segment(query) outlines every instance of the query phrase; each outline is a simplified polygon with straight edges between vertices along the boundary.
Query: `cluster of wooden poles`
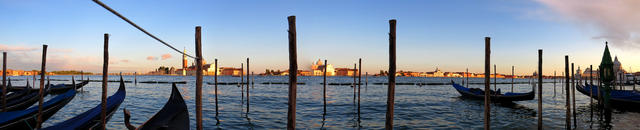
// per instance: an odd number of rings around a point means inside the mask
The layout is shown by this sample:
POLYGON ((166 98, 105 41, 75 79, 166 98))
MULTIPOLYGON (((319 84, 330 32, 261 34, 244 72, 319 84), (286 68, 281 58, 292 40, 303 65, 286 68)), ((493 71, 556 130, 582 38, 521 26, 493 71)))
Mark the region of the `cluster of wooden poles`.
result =
MULTIPOLYGON (((582 83, 580 82, 576 83, 576 79, 574 71, 574 65, 575 64, 571 63, 571 74, 569 74, 569 57, 567 54, 565 57, 565 72, 564 76, 566 80, 565 85, 566 93, 565 97, 566 101, 566 118, 566 129, 569 129, 577 128, 576 108, 575 103, 575 87, 582 83), (571 119, 571 115, 573 115, 573 128, 571 126, 572 122, 571 119)), ((542 62, 542 49, 538 49, 538 76, 537 74, 538 81, 537 87, 538 91, 537 93, 538 95, 538 123, 538 129, 543 129, 542 120, 542 88, 543 80, 542 73, 543 75, 542 62)), ((490 49, 490 38, 486 36, 485 41, 485 90, 490 90, 490 49)), ((491 99, 490 93, 485 93, 484 120, 484 129, 490 129, 490 105, 491 99)), ((590 65, 590 85, 593 85, 593 67, 594 66, 590 65)), ((601 95, 598 91, 598 106, 602 107, 601 103, 602 99, 601 95)), ((555 76, 556 74, 554 70, 554 95, 555 93, 555 82, 556 84, 555 76)), ((601 82, 598 77, 598 86, 600 91, 601 82)), ((591 119, 593 119, 593 108, 591 108, 591 119)), ((593 104, 593 98, 590 98, 590 104, 593 104)), ((602 120, 602 116, 600 116, 600 120, 602 120)), ((512 69, 513 72, 513 66, 512 69)), ((468 83, 468 77, 467 80, 468 83)), ((513 84, 512 87, 513 90, 513 84)), ((635 84, 634 87, 635 90, 635 84)))
MULTIPOLYGON (((46 58, 47 49, 48 45, 43 45, 43 49, 40 76, 40 81, 39 98, 38 107, 37 122, 38 122, 35 128, 41 128, 42 118, 42 114, 43 94, 45 74, 46 58)), ((3 59, 2 88, 2 94, 3 98, 2 103, 2 112, 6 112, 6 95, 7 91, 6 74, 7 56, 7 52, 3 52, 3 59)), ((35 78, 34 81, 35 83, 35 78)))
MULTIPOLYGON (((297 45, 296 26, 295 16, 289 16, 288 19, 289 27, 288 31, 289 43, 289 87, 287 119, 287 129, 295 129, 295 121, 297 82, 297 45)), ((390 20, 389 47, 390 54, 389 63, 389 78, 387 104, 387 108, 385 126, 386 129, 392 129, 393 123, 393 111, 395 88, 395 60, 395 34, 396 20, 390 20)), ((201 45, 200 30, 200 25, 196 29, 196 97, 196 121, 197 129, 203 129, 202 124, 202 67, 201 45)), ((359 78, 358 83, 355 83, 355 73, 354 75, 354 103, 357 94, 358 104, 359 107, 361 78, 359 78), (358 92, 356 95, 356 88, 358 92)), ((217 119, 219 114, 218 110, 217 89, 217 72, 214 72, 214 79, 216 118, 217 119)), ((326 115, 326 66, 324 75, 323 73, 324 83, 323 91, 324 111, 324 115, 326 115)), ((247 113, 249 113, 249 87, 247 87, 247 113)), ((249 73, 249 60, 247 57, 247 73, 249 73)), ((213 61, 217 68, 217 58, 213 61)), ((248 76, 247 81, 247 86, 250 82, 248 76)), ((361 70, 357 77, 361 77, 361 70)), ((360 67, 361 69, 361 59, 359 59, 360 67)), ((358 115, 360 115, 360 111, 358 108, 358 115)), ((325 65, 327 63, 325 59, 325 65)))
MULTIPOLYGON (((295 128, 295 124, 297 81, 297 45, 296 16, 288 16, 288 21, 289 73, 289 77, 287 121, 287 129, 291 130, 295 128)), ((107 6, 97 0, 93 1, 97 3, 149 36, 166 45, 176 51, 193 58, 196 60, 196 124, 198 130, 203 129, 202 123, 202 82, 203 78, 202 69, 201 32, 201 27, 196 25, 195 41, 196 57, 181 52, 148 32, 107 6)), ((394 108, 395 86, 396 82, 395 78, 396 68, 396 20, 392 18, 389 22, 390 33, 389 31, 389 62, 388 79, 387 102, 385 125, 385 129, 393 129, 393 118, 394 108)), ((542 49, 538 50, 539 55, 538 70, 538 122, 538 129, 542 129, 542 75, 542 49)), ((490 90, 490 38, 485 36, 485 90, 490 90)), ((571 110, 569 92, 569 85, 568 56, 565 56, 565 68, 566 88, 567 128, 570 129, 570 120, 571 110)), ((103 113, 106 99, 106 83, 108 59, 107 45, 108 35, 105 33, 105 58, 103 72, 103 113)), ((485 122, 484 129, 490 129, 490 97, 489 93, 485 93, 485 113, 484 111, 485 122)), ((326 116, 326 67, 325 67, 323 92, 324 112, 326 116)), ((217 70, 215 73, 215 95, 216 119, 218 118, 217 81, 217 70)), ((247 57, 247 85, 249 85, 249 60, 247 57)), ((359 91, 361 83, 359 79, 358 86, 358 116, 360 115, 359 104, 359 91)), ((247 114, 249 111, 249 87, 247 87, 247 114)), ((355 73, 354 76, 354 103, 356 96, 356 92, 355 73)), ((573 94, 574 104, 574 122, 576 122, 575 115, 575 93, 573 94)), ((44 54, 46 54, 46 44, 43 56, 43 65, 42 72, 44 72, 44 54)), ((217 59, 215 59, 215 65, 217 69, 217 59)), ((361 77, 361 70, 358 75, 361 77)), ((103 123, 104 121, 104 112, 103 115, 103 123)), ((41 87, 43 83, 41 79, 41 87)), ((244 92, 242 96, 244 99, 244 92)), ((361 59, 358 61, 361 63, 361 59)))

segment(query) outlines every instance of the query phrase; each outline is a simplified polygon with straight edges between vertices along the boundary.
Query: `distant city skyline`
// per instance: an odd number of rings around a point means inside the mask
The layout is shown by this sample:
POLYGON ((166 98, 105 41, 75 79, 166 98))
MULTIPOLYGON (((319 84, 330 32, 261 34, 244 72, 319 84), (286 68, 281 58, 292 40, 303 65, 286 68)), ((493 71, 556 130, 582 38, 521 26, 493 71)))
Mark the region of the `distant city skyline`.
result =
MULTIPOLYGON (((492 54, 491 65, 496 64, 498 73, 511 74, 511 66, 515 66, 516 75, 532 74, 537 69, 537 49, 544 49, 544 75, 552 75, 555 70, 559 77, 564 69, 564 55, 569 55, 574 63, 583 70, 591 64, 596 66, 600 63, 605 41, 609 41, 612 55, 619 58, 623 69, 640 70, 640 39, 637 35, 640 31, 640 17, 633 14, 640 11, 627 1, 608 2, 604 1, 581 2, 577 0, 558 1, 548 0, 518 1, 502 1, 498 0, 454 2, 436 1, 253 1, 251 5, 241 1, 102 1, 152 33, 180 49, 185 48, 187 53, 192 54, 194 49, 194 26, 203 26, 203 56, 209 64, 217 57, 220 66, 238 67, 250 57, 252 72, 262 72, 266 69, 288 70, 286 19, 289 15, 297 15, 299 69, 308 69, 316 60, 326 60, 336 68, 352 68, 359 58, 363 59, 363 72, 375 73, 388 69, 388 19, 398 19, 397 48, 398 70, 426 72, 439 68, 446 72, 464 72, 467 67, 473 73, 483 72, 484 37, 492 37, 492 54)), ((47 71, 64 70, 81 70, 89 72, 102 72, 102 34, 110 33, 110 72, 149 72, 161 66, 182 67, 182 55, 173 51, 150 38, 107 11, 90 1, 0 1, 0 51, 8 52, 8 69, 25 70, 39 70, 43 43, 49 45, 47 71)))

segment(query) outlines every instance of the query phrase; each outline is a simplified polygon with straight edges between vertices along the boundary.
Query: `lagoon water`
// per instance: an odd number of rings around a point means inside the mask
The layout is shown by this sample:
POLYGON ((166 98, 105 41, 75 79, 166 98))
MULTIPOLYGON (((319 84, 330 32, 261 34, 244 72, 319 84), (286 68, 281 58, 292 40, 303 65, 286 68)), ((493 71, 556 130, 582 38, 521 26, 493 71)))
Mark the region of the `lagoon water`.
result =
MULTIPOLYGON (((327 115, 323 118, 322 77, 299 77, 298 82, 307 83, 303 85, 298 85, 297 94, 296 128, 313 129, 323 128, 334 129, 355 129, 359 127, 365 129, 384 129, 387 85, 375 85, 374 83, 386 82, 387 77, 368 77, 369 84, 361 86, 361 117, 358 118, 353 96, 353 88, 349 86, 327 86, 327 115)), ((285 129, 286 125, 288 93, 288 86, 284 84, 261 84, 265 82, 288 82, 288 76, 255 76, 255 82, 250 89, 250 111, 246 114, 246 102, 241 101, 241 88, 236 85, 218 85, 219 110, 220 114, 218 126, 215 116, 214 86, 203 83, 203 120, 205 129, 285 129)), ((483 129, 483 101, 463 98, 449 85, 396 85, 394 128, 401 129, 429 128, 436 129, 483 129)), ((108 123, 108 129, 125 129, 122 108, 128 109, 132 113, 131 123, 137 126, 143 123, 161 109, 167 100, 171 91, 171 84, 142 84, 126 83, 127 96, 124 102, 113 116, 108 123)), ((538 96, 534 100, 513 102, 513 104, 491 104, 491 127, 498 129, 533 129, 537 127, 537 104, 538 96)), ((543 123, 545 129, 564 129, 565 119, 565 104, 563 84, 559 81, 556 85, 554 93, 554 83, 543 83, 543 123)), ((73 117, 99 104, 101 96, 101 82, 90 82, 72 101, 43 124, 46 127, 73 117)), ((138 82, 145 81, 186 81, 187 83, 178 85, 189 109, 191 129, 195 129, 195 77, 189 76, 138 76, 138 82)), ((589 98, 578 92, 576 98, 578 129, 598 129, 601 125, 596 110, 591 122, 589 98)), ((613 129, 635 129, 640 128, 640 113, 618 110, 614 110, 613 119, 613 129)), ((462 78, 397 77, 397 83, 446 83, 452 80, 460 82, 462 78)), ((353 83, 353 77, 328 77, 328 83, 353 83)), ((533 88, 530 84, 516 84, 513 92, 528 92, 533 88)), ((223 76, 218 78, 218 82, 240 82, 240 77, 223 76)), ((118 83, 110 81, 108 95, 113 94, 117 89, 118 83)), ((497 84, 503 93, 511 90, 511 84, 497 84)), ((70 79, 70 76, 51 76, 51 79, 70 79)), ((204 82, 213 82, 213 76, 204 76, 204 82)), ((470 82, 481 83, 483 79, 472 78, 470 82)), ((13 81, 13 85, 24 85, 24 81, 13 81)), ((134 76, 124 76, 124 80, 133 81, 134 76)), ((101 76, 87 76, 93 80, 100 80, 101 76)), ((511 82, 511 79, 498 79, 498 82, 511 82)), ((516 79, 516 82, 528 82, 528 79, 516 79)), ((70 81, 52 81, 52 83, 70 83, 70 81)), ((469 87, 483 87, 483 84, 473 84, 469 87)), ((109 80, 117 80, 119 76, 110 76, 109 80)), ((11 78, 14 79, 25 79, 25 76, 11 78)), ((553 79, 545 79, 545 82, 553 82, 553 79)), ((366 82, 363 76, 362 83, 366 82)))

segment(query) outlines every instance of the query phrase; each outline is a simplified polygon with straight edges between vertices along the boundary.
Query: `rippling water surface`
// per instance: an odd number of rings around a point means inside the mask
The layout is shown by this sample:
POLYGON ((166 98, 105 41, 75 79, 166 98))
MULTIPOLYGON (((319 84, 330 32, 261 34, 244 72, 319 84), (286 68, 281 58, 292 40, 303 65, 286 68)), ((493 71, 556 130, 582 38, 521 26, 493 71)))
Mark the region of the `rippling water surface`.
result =
MULTIPOLYGON (((327 115, 323 118, 322 77, 299 77, 297 81, 307 84, 298 86, 297 95, 296 128, 326 128, 340 129, 349 128, 380 129, 384 128, 387 89, 386 85, 374 85, 373 83, 386 82, 386 77, 368 77, 369 84, 361 86, 361 117, 357 117, 357 107, 354 103, 353 88, 349 86, 327 86, 327 115)), ((226 129, 282 129, 286 128, 288 86, 281 84, 261 84, 265 82, 288 82, 288 77, 282 76, 255 76, 255 84, 250 87, 250 111, 246 114, 246 103, 241 96, 241 88, 236 85, 218 85, 219 111, 219 125, 216 125, 214 92, 213 85, 203 84, 203 120, 205 129, 221 128, 226 129)), ((446 129, 483 129, 483 101, 460 98, 458 93, 449 85, 396 85, 394 127, 401 129, 423 128, 446 129)), ((171 89, 170 84, 142 84, 126 83, 127 96, 124 102, 108 123, 108 129, 125 129, 122 109, 126 108, 131 111, 132 116, 131 120, 134 125, 140 125, 162 108, 169 96, 171 89)), ((537 127, 537 96, 535 100, 519 101, 512 104, 492 104, 491 115, 492 128, 505 129, 533 129, 537 127)), ((44 127, 66 120, 100 104, 101 92, 101 82, 91 82, 65 107, 44 123, 44 127)), ((565 121, 564 100, 564 91, 560 83, 556 84, 555 92, 553 83, 544 83, 543 88, 543 107, 544 127, 548 129, 563 129, 565 121)), ((189 109, 191 128, 195 130, 195 78, 187 76, 138 76, 138 81, 186 81, 188 84, 177 84, 187 103, 189 109)), ((583 129, 596 129, 601 126, 596 111, 591 122, 589 99, 580 92, 576 93, 578 128, 583 129)), ((640 128, 640 113, 615 110, 613 117, 613 128, 626 129, 635 129, 640 128)), ((460 82, 461 78, 435 78, 397 77, 397 83, 406 83, 424 82, 433 83, 448 83, 451 79, 460 82)), ((353 82, 353 77, 328 77, 328 83, 348 83, 353 82)), ((529 92, 532 86, 528 84, 515 84, 514 92, 529 92)), ((240 82, 240 77, 219 77, 219 82, 240 82)), ((108 95, 113 94, 117 89, 118 83, 110 82, 108 95)), ((511 84, 499 84, 498 87, 504 92, 511 90, 511 84)), ((51 79, 70 79, 70 76, 52 76, 51 79)), ((213 77, 205 76, 204 82, 213 82, 213 77)), ((134 76, 124 76, 125 80, 134 81, 134 76)), ((484 79, 471 79, 471 82, 481 83, 484 79)), ((511 82, 511 79, 498 79, 498 82, 511 82)), ((100 76, 88 76, 93 80, 101 79, 100 76)), ((52 81, 52 83, 68 83, 71 81, 52 81)), ((528 82, 528 79, 517 79, 516 82, 528 82)), ((24 82, 14 81, 14 85, 23 85, 24 82)), ((110 76, 109 80, 117 80, 118 76, 110 76)), ((472 84, 471 87, 484 87, 480 84, 472 84)), ((554 80, 548 79, 544 82, 551 82, 554 80)), ((363 76, 362 83, 366 82, 363 76)))

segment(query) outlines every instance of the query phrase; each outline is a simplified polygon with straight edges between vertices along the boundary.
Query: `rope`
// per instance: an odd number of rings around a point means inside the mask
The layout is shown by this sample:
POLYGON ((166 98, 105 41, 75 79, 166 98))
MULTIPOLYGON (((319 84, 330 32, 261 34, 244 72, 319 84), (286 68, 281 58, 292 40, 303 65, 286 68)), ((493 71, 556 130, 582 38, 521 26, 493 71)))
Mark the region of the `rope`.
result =
POLYGON ((144 29, 140 27, 125 17, 120 14, 103 3, 98 0, 93 0, 93 1, 106 9, 115 15, 119 17, 136 28, 149 36, 165 45, 170 48, 176 51, 177 52, 192 58, 197 59, 199 59, 195 57, 180 51, 174 47, 172 46, 160 39, 148 32, 144 29))

